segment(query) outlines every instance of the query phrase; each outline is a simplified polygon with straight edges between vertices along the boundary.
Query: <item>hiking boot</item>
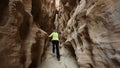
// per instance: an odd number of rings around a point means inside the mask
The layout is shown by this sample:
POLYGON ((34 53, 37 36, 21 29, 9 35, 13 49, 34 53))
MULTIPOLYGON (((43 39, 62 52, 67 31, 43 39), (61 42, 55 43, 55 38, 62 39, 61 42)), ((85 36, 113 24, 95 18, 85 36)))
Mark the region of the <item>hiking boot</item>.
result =
POLYGON ((60 61, 60 58, 57 58, 58 61, 60 61))
POLYGON ((60 61, 60 59, 56 59, 59 61, 60 61))

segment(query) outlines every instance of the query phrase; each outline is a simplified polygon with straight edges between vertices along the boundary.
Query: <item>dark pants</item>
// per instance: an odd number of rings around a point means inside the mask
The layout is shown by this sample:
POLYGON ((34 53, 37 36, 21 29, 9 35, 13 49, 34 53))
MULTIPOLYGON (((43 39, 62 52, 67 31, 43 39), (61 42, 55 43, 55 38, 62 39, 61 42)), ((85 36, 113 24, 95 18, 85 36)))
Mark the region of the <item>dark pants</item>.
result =
POLYGON ((56 49, 56 51, 57 59, 60 60, 60 56, 59 49, 59 41, 57 40, 52 40, 53 47, 52 50, 54 54, 56 49))

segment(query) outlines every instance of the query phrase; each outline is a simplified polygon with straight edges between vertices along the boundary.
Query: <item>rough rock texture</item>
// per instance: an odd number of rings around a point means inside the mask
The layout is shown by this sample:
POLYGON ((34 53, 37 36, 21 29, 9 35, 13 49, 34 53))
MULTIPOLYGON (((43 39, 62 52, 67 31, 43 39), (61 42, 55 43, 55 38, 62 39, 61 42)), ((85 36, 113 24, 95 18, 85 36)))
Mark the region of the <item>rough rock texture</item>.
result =
POLYGON ((61 36, 61 44, 65 45, 63 46, 68 46, 68 47, 72 45, 73 49, 74 48, 78 64, 80 65, 80 68, 119 68, 120 66, 120 38, 119 40, 120 32, 120 8, 119 6, 120 2, 119 0, 113 1, 115 0, 61 0, 61 4, 60 5, 61 9, 58 16, 58 22, 56 23, 60 32, 61 36))
POLYGON ((51 23, 53 23, 56 10, 54 7, 54 2, 51 3, 51 0, 47 1, 43 0, 22 0, 1 0, 0 3, 0 15, 1 13, 0 20, 0 68, 35 68, 39 67, 39 65, 41 61, 42 58, 41 58, 47 45, 47 32, 50 33, 50 32, 53 28, 53 25, 55 25, 51 23))
MULTIPOLYGON (((59 8, 57 7, 58 12, 56 10, 55 4, 55 0, 1 0, 0 3, 0 56, 0 68, 45 68, 49 67, 56 68, 55 66, 44 66, 47 65, 51 65, 51 63, 44 63, 47 61, 55 62, 57 63, 52 63, 59 66, 59 62, 56 61, 54 56, 50 59, 49 59, 51 56, 49 52, 51 50, 49 46, 52 44, 48 43, 48 36, 55 27, 59 30, 60 38, 60 43, 61 60, 60 65, 62 64, 65 68, 69 67, 68 68, 72 67, 77 68, 79 64, 79 68, 120 68, 120 38, 119 40, 120 32, 120 5, 119 7, 120 1, 118 0, 60 0, 60 6, 59 8), (68 65, 64 66, 64 63, 68 65), (59 14, 57 16, 56 13, 58 13, 59 14), (71 60, 70 64, 68 62, 71 60), (73 67, 71 66, 73 63, 73 67)), ((63 68, 62 65, 61 68, 63 68)))

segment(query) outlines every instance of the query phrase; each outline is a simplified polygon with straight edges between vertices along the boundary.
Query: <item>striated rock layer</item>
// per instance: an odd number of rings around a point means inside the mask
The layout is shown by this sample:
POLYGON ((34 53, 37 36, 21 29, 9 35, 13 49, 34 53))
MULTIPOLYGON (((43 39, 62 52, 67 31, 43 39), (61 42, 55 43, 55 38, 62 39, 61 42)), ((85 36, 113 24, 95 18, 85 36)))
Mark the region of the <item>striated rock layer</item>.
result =
MULTIPOLYGON (((46 57, 48 58, 52 56, 48 54, 49 48, 47 45, 51 45, 48 42, 48 34, 52 33, 53 28, 57 28, 59 30, 60 38, 60 44, 62 52, 61 55, 63 58, 67 58, 66 60, 68 61, 73 60, 74 64, 75 65, 77 65, 75 61, 76 59, 78 64, 79 68, 120 68, 120 38, 119 40, 120 32, 120 5, 119 7, 120 1, 118 0, 60 0, 60 4, 56 7, 55 4, 55 0, 1 0, 0 3, 0 34, 0 68, 33 68, 48 67, 50 66, 44 66, 51 64, 45 64, 46 57), (74 59, 73 59, 67 60, 72 57, 74 57, 74 59), (44 65, 40 65, 42 64, 42 61, 44 65), (45 54, 47 55, 49 56, 45 56, 45 54), (46 54, 45 52, 46 49, 46 54), (68 53, 65 52, 67 51, 68 53)), ((69 63, 65 61, 68 65, 67 66, 69 67, 69 63)), ((62 63, 64 63, 65 59, 64 61, 62 58, 62 63)), ((55 57, 50 60, 50 61, 55 58, 55 57)), ((74 66, 77 68, 78 66, 74 66)))
POLYGON ((80 66, 80 68, 119 68, 120 66, 120 45, 120 38, 119 40, 120 32, 120 10, 119 12, 120 8, 119 6, 120 2, 119 0, 113 1, 115 0, 61 0, 60 8, 61 8, 58 15, 58 22, 56 23, 60 32, 61 36, 61 44, 63 44, 65 46, 71 46, 74 48, 76 56, 77 61, 80 66))

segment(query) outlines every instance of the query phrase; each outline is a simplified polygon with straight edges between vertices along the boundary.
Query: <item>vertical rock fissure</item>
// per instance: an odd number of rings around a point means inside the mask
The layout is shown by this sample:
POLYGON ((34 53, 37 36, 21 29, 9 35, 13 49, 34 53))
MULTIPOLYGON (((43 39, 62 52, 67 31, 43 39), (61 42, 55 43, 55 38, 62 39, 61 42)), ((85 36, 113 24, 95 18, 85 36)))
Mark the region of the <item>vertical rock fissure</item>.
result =
POLYGON ((5 0, 3 1, 1 0, 0 3, 0 11, 1 9, 0 13, 1 17, 0 15, 0 26, 4 26, 6 23, 8 19, 8 15, 7 17, 8 13, 8 8, 9 0, 5 0))
POLYGON ((32 10, 31 12, 33 16, 33 22, 34 24, 32 25, 37 25, 32 28, 37 28, 35 35, 36 35, 35 39, 34 39, 35 41, 31 48, 31 61, 32 61, 30 65, 29 64, 29 68, 40 68, 42 61, 44 58, 45 50, 47 50, 48 46, 47 48, 48 42, 47 33, 50 34, 54 27, 54 23, 56 12, 55 8, 54 7, 54 1, 52 2, 41 0, 42 1, 38 0, 32 0, 32 10), (47 11, 46 9, 47 7, 47 11))

